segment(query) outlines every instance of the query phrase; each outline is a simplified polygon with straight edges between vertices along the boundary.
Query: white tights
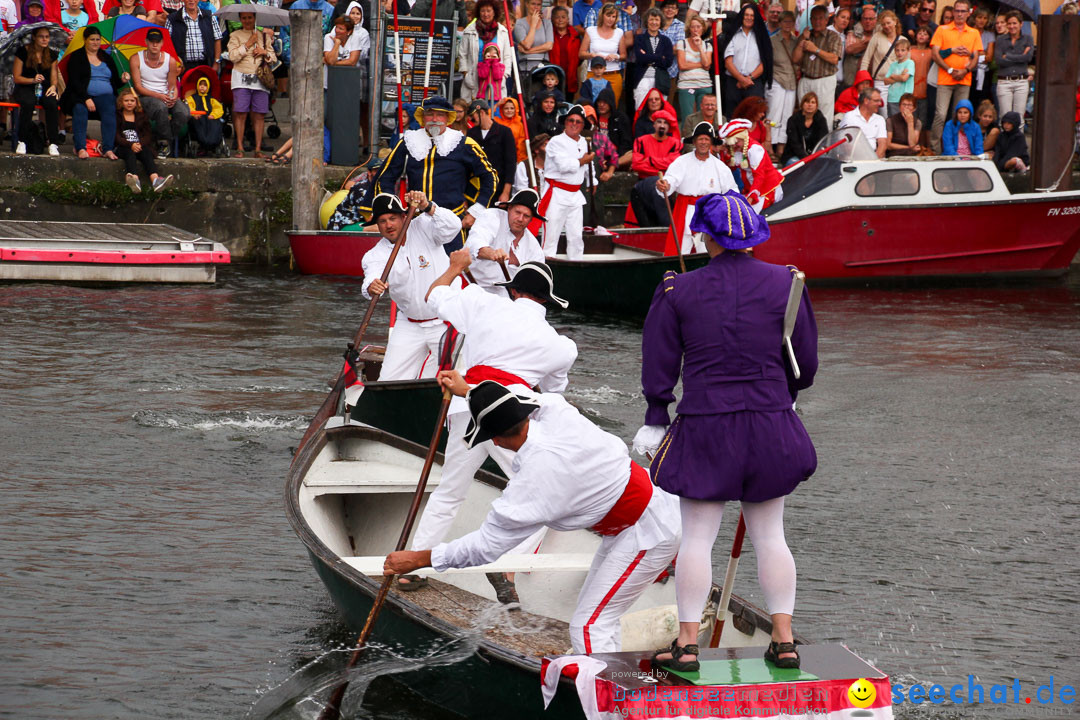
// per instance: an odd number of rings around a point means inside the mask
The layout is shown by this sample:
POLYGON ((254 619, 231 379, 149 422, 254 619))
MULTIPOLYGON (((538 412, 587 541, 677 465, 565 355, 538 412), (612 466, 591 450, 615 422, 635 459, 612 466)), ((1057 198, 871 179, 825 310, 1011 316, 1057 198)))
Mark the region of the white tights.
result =
MULTIPOLYGON (((725 503, 681 498, 682 538, 677 560, 676 588, 679 622, 699 622, 712 585, 712 551, 721 523, 725 503)), ((793 614, 796 588, 796 570, 794 560, 785 540, 783 522, 784 496, 759 503, 742 502, 742 508, 748 533, 757 558, 758 578, 770 614, 793 614)))

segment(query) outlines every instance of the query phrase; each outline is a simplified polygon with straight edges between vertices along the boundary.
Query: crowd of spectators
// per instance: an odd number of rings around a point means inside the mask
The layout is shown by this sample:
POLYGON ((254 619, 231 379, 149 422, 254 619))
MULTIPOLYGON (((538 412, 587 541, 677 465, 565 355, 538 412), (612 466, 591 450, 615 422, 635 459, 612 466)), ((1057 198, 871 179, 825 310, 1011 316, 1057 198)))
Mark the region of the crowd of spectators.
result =
MULTIPOLYGON (((741 10, 716 21, 702 14, 703 0, 642 0, 613 3, 602 0, 447 0, 436 5, 436 15, 458 25, 455 89, 458 125, 499 160, 500 196, 509 192, 528 154, 524 138, 559 135, 568 105, 583 104, 594 121, 594 140, 613 161, 598 170, 633 169, 642 179, 662 171, 681 150, 675 146, 702 121, 719 128, 726 119, 744 118, 752 124, 748 134, 779 167, 800 160, 834 127, 856 126, 877 155, 990 155, 1004 171, 1024 170, 1028 163, 1025 133, 1036 46, 1021 14, 1013 9, 996 16, 963 0, 939 10, 935 0, 877 0, 860 5, 857 0, 796 0, 793 10, 774 0, 743 0, 741 10), (525 106, 520 108, 511 65, 515 47, 525 106)), ((58 152, 68 132, 79 158, 97 153, 114 160, 121 144, 125 159, 175 155, 180 135, 195 137, 200 153, 215 152, 215 145, 234 157, 263 157, 265 122, 273 94, 286 95, 291 48, 287 28, 259 28, 252 13, 225 23, 213 11, 232 0, 26 0, 18 9, 11 0, 0 0, 0 16, 5 34, 30 21, 53 20, 70 36, 93 19, 129 13, 160 26, 146 35, 146 48, 131 58, 130 73, 119 73, 94 28, 87 29, 61 75, 47 29, 34 33, 17 53, 11 75, 0 79, 0 100, 18 107, 17 152, 58 152), (125 87, 133 89, 136 115, 147 119, 151 135, 145 138, 140 121, 125 129, 118 126, 118 98, 125 87), (232 148, 214 142, 214 123, 232 121, 232 148), (87 144, 88 119, 100 119, 101 142, 87 144), (39 108, 46 132, 35 143, 34 108, 39 108), (198 66, 207 70, 189 83, 186 74, 198 66), (161 49, 167 37, 176 56, 161 49), (219 102, 227 87, 229 103, 219 102)), ((322 11, 325 66, 368 66, 371 53, 369 0, 297 0, 284 6, 322 11)), ((430 18, 432 0, 381 0, 380 9, 430 18)), ((366 89, 357 112, 366 112, 366 89)))

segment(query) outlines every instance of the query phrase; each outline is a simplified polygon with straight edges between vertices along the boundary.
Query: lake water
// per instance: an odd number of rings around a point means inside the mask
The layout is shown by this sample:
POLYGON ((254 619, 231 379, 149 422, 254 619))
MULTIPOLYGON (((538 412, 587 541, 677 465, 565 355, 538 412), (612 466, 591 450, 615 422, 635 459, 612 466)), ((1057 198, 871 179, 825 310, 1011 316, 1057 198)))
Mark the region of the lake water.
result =
MULTIPOLYGON (((350 639, 284 516, 283 483, 292 450, 322 398, 364 310, 357 281, 263 273, 235 267, 220 273, 217 286, 88 288, 30 284, 0 286, 0 482, 4 522, 0 535, 0 718, 242 718, 266 691, 286 681, 298 667, 350 639)), ((966 683, 969 674, 986 687, 1019 679, 1026 692, 1048 682, 1077 685, 1080 518, 1080 276, 1057 282, 971 289, 810 289, 821 333, 819 379, 798 405, 819 452, 819 470, 788 500, 787 531, 800 573, 795 628, 813 641, 842 641, 902 684, 966 683)), ((567 394, 607 430, 629 440, 644 414, 638 383, 640 330, 633 324, 566 313, 552 320, 581 350, 567 394)), ((1053 706, 897 706, 899 718, 1070 717, 1080 712, 1060 704, 1053 706)), ((390 694, 370 700, 360 714, 404 719, 433 717, 390 694)), ((762 605, 749 546, 740 567, 736 592, 762 605)), ((717 546, 717 566, 722 570, 737 514, 732 507, 717 546)), ((315 717, 312 703, 291 716, 315 717)))

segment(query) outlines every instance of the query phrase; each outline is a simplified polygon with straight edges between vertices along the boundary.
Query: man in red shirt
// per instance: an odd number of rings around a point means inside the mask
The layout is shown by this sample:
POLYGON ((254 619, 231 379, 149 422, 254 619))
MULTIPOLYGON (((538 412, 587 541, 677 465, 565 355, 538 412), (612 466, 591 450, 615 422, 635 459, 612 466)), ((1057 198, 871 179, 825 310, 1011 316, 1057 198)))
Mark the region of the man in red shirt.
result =
POLYGON ((977 67, 979 56, 983 51, 980 31, 966 24, 971 10, 970 0, 956 0, 953 6, 954 24, 938 26, 930 42, 933 63, 938 67, 936 105, 931 135, 931 144, 935 155, 941 155, 941 138, 946 118, 951 116, 951 106, 969 97, 972 71, 977 67))
POLYGON ((681 155, 683 147, 681 139, 670 134, 673 128, 677 128, 677 119, 669 110, 661 109, 651 115, 654 129, 653 134, 640 136, 634 142, 631 169, 637 173, 640 179, 632 189, 624 223, 629 227, 649 227, 668 226, 669 220, 664 205, 666 201, 655 190, 656 182, 660 173, 666 171, 673 161, 681 155))

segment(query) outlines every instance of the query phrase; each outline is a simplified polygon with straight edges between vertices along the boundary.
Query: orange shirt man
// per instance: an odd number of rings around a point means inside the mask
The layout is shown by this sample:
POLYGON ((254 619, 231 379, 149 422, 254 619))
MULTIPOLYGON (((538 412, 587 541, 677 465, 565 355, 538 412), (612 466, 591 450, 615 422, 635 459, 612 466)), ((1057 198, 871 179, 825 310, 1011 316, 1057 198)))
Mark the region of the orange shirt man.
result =
POLYGON ((934 119, 930 138, 934 153, 940 156, 942 131, 952 105, 969 97, 972 73, 977 66, 979 55, 984 51, 979 31, 966 25, 971 11, 971 0, 956 0, 953 6, 954 23, 937 27, 930 44, 933 61, 938 68, 938 86, 934 119))

